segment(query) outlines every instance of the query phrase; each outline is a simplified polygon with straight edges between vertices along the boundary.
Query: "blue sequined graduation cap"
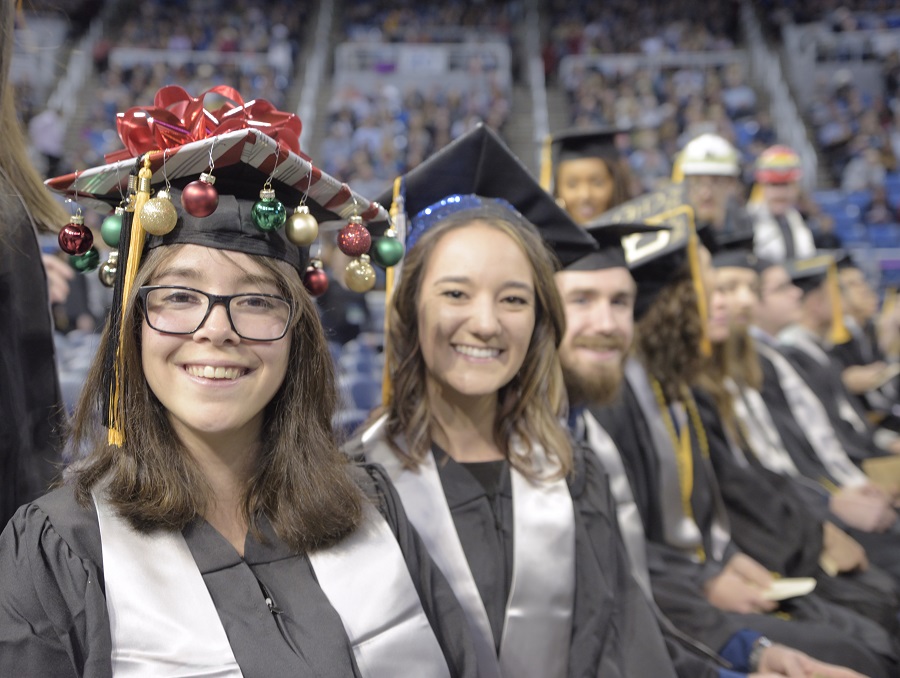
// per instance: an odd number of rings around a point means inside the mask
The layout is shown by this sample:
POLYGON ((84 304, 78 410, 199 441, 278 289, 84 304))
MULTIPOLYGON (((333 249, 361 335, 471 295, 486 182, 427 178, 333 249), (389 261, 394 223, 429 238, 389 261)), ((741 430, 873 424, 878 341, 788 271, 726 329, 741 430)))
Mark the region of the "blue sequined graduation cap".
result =
MULTIPOLYGON (((542 236, 564 266, 575 261, 596 248, 596 241, 573 222, 571 218, 538 183, 522 163, 490 128, 481 124, 452 142, 405 175, 403 195, 406 213, 410 216, 406 244, 408 251, 426 230, 453 213, 490 203, 504 204, 513 209, 538 228, 542 236)), ((391 204, 393 195, 387 192, 377 199, 381 204, 391 204)))

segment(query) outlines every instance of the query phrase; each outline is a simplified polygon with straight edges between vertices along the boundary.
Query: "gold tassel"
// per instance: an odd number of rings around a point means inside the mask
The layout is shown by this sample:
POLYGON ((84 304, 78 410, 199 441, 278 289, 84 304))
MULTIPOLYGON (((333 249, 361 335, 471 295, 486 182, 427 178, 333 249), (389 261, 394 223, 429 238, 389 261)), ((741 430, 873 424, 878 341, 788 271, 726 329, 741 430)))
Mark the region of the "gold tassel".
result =
POLYGON ((827 276, 827 282, 831 299, 831 304, 832 324, 830 332, 830 339, 833 345, 837 345, 846 343, 850 341, 851 335, 845 324, 844 320, 841 295, 836 262, 832 260, 828 267, 827 276))
POLYGON ((540 183, 541 187, 548 192, 552 192, 553 174, 552 147, 552 136, 548 134, 543 141, 541 151, 540 183))
POLYGON ((676 154, 673 164, 671 179, 672 183, 677 184, 683 183, 684 176, 682 167, 683 151, 676 154))
POLYGON ((709 358, 712 354, 712 346, 708 334, 708 313, 706 292, 704 287, 700 268, 699 247, 699 240, 693 220, 691 220, 688 244, 688 253, 691 278, 697 299, 697 304, 701 322, 702 332, 700 344, 701 355, 709 358))
MULTIPOLYGON (((144 158, 142 167, 138 174, 137 192, 131 208, 134 212, 129 245, 129 254, 123 281, 122 303, 126 304, 130 296, 142 257, 146 234, 140 220, 141 209, 150 198, 152 173, 150 166, 149 153, 144 158)), ((120 447, 124 445, 124 424, 123 363, 122 346, 124 333, 130 329, 123 323, 120 330, 116 355, 114 387, 111 399, 108 438, 108 444, 120 447)))
MULTIPOLYGON (((386 268, 384 330, 383 350, 385 358, 383 370, 382 391, 382 405, 385 409, 390 405, 392 398, 392 366, 390 346, 390 312, 395 283, 395 266, 386 268)), ((406 230, 404 222, 405 214, 401 213, 402 195, 401 197, 402 177, 398 176, 394 179, 392 203, 390 210, 391 221, 401 242, 405 243, 406 230)))

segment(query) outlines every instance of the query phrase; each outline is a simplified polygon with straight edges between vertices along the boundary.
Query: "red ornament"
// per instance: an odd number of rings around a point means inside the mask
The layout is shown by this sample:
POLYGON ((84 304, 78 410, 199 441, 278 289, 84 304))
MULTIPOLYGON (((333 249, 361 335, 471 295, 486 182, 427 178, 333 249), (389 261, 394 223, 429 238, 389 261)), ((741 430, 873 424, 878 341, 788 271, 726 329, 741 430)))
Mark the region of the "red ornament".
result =
POLYGON ((93 235, 89 228, 84 225, 84 218, 80 216, 76 215, 61 229, 58 235, 58 242, 61 249, 67 254, 75 256, 84 254, 90 250, 93 244, 93 235))
POLYGON ((329 285, 329 281, 326 273, 321 267, 321 262, 313 259, 303 275, 303 284, 311 296, 316 297, 320 296, 326 292, 329 285))
POLYGON ((211 215, 216 209, 218 205, 218 192, 213 186, 215 179, 211 174, 203 173, 198 180, 190 182, 182 191, 181 201, 184 208, 191 216, 202 218, 211 215))
POLYGON ((339 249, 345 254, 351 257, 358 257, 368 252, 371 246, 371 236, 367 228, 364 226, 360 217, 354 215, 346 226, 338 233, 337 242, 339 249))

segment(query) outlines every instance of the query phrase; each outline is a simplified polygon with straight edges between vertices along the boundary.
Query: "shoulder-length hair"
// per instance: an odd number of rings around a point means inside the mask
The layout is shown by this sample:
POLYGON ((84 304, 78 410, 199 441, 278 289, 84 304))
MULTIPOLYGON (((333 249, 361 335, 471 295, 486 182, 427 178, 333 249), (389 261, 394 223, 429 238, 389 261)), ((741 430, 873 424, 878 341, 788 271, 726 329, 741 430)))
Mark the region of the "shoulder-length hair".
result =
MULTIPOLYGON (((11 66, 14 37, 14 20, 16 3, 6 0, 0 4, 0 127, 3 131, 3 140, 0 144, 0 181, 4 186, 4 191, 19 197, 18 206, 15 200, 4 201, 4 209, 23 209, 37 230, 43 232, 55 232, 69 219, 66 211, 55 201, 31 163, 23 130, 16 113, 14 91, 9 77, 11 66)), ((4 239, 4 234, 12 221, 6 213, 0 216, 0 244, 4 239)))
MULTIPOLYGON (((286 263, 265 257, 251 256, 252 260, 273 276, 282 295, 296 303, 287 373, 281 387, 265 409, 257 466, 246 486, 241 510, 254 536, 261 539, 260 517, 268 518, 278 536, 297 552, 308 552, 337 542, 361 522, 362 494, 352 477, 348 459, 338 450, 331 428, 336 399, 335 379, 331 358, 317 312, 296 271, 286 263)), ((123 448, 109 445, 98 413, 104 401, 102 359, 105 344, 113 340, 107 327, 73 420, 73 449, 88 451, 88 456, 72 468, 72 480, 79 501, 88 506, 92 487, 106 480, 110 504, 137 530, 180 530, 207 511, 214 497, 201 471, 171 427, 164 407, 151 391, 143 372, 141 354, 142 315, 136 292, 183 246, 175 245, 151 250, 143 263, 123 314, 123 334, 125 413, 123 448)))
POLYGON ((660 291, 636 326, 635 345, 640 358, 649 373, 659 381, 665 397, 669 402, 681 399, 697 378, 702 368, 704 359, 700 349, 703 330, 696 292, 686 262, 674 278, 660 291))
POLYGON ((763 379, 762 369, 753 342, 746 329, 732 328, 726 340, 713 345, 713 353, 705 362, 697 383, 712 396, 725 427, 735 440, 740 439, 739 428, 735 414, 732 395, 725 385, 726 379, 731 379, 739 386, 760 390, 763 379))
POLYGON ((555 258, 547 248, 535 227, 511 210, 492 205, 458 212, 427 231, 406 256, 402 277, 389 310, 389 336, 388 359, 392 367, 393 395, 388 409, 387 430, 389 440, 403 439, 406 449, 394 444, 395 452, 408 467, 415 467, 431 451, 433 421, 426 386, 426 367, 419 343, 417 305, 422 281, 436 246, 447 233, 467 227, 477 220, 508 235, 526 256, 532 269, 536 301, 534 330, 522 366, 513 379, 499 390, 497 415, 494 424, 494 441, 516 468, 529 475, 534 475, 533 457, 510 454, 512 441, 518 438, 527 449, 539 444, 551 460, 555 459, 563 475, 572 468, 571 444, 561 421, 567 409, 565 390, 557 350, 565 331, 564 311, 553 277, 556 267, 555 258))

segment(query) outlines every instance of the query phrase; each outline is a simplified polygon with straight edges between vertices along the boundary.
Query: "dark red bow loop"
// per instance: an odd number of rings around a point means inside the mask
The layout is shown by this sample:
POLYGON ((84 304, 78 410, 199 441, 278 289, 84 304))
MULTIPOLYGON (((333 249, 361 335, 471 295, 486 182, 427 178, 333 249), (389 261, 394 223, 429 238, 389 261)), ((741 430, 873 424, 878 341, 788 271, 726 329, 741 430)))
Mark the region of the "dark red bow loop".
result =
POLYGON ((108 154, 105 159, 110 162, 139 156, 149 151, 175 148, 184 144, 240 129, 254 128, 274 139, 282 146, 304 157, 300 150, 299 141, 302 125, 296 114, 279 111, 268 101, 261 99, 246 102, 236 89, 223 85, 211 88, 195 98, 179 86, 171 85, 157 90, 152 107, 135 107, 117 115, 117 129, 125 149, 108 154), (214 110, 207 110, 203 100, 212 93, 225 98, 227 102, 214 110))

